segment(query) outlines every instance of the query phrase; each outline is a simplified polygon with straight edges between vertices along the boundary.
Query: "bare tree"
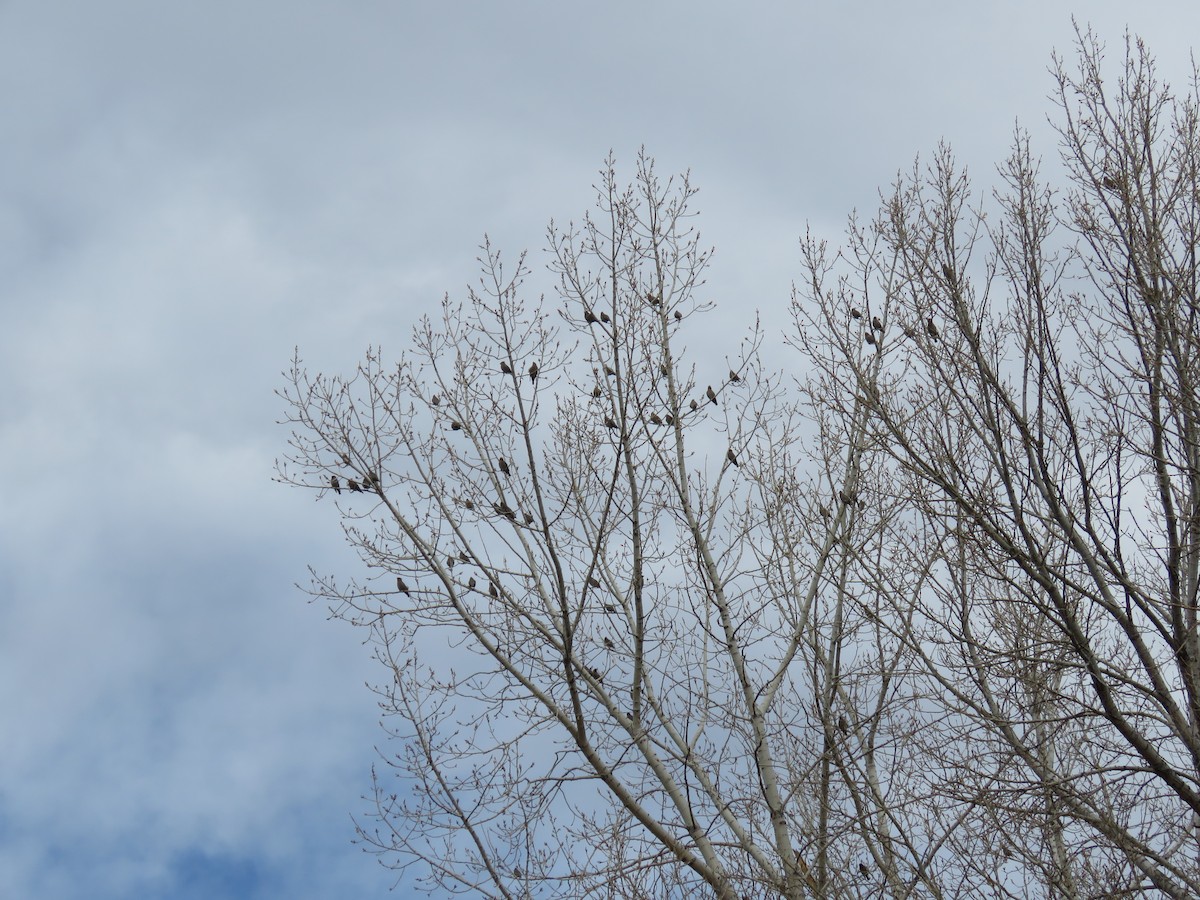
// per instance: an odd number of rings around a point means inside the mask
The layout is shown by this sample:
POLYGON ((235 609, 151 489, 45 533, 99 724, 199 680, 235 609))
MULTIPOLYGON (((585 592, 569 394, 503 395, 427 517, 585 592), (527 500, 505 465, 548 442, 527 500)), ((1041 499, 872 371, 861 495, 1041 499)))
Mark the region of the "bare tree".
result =
POLYGON ((1077 73, 1055 59, 1062 154, 1073 188, 1062 198, 1042 182, 1027 138, 1019 133, 996 194, 980 202, 946 149, 899 181, 871 223, 852 221, 841 252, 806 236, 792 338, 803 378, 764 371, 757 326, 729 357, 718 339, 690 353, 709 308, 702 281, 711 256, 694 230, 689 179, 660 180, 643 156, 632 187, 621 188, 609 159, 590 216, 548 233, 549 302, 524 286, 535 275, 522 255, 511 266, 485 241, 479 286, 416 329, 410 352, 393 365, 374 349, 351 378, 310 375, 296 358, 285 391, 294 437, 280 476, 335 505, 368 571, 347 583, 315 574, 312 592, 369 633, 390 680, 378 690, 399 751, 386 756, 362 839, 389 865, 415 871, 426 888, 487 897, 1200 897, 1200 637, 1200 466, 1197 298, 1200 192, 1197 88, 1179 98, 1157 81, 1146 48, 1131 40, 1115 91, 1102 79, 1102 48, 1081 32, 1077 73))
POLYGON ((1200 348, 1197 251, 1200 246, 1200 142, 1197 85, 1180 97, 1158 81, 1146 47, 1130 39, 1115 90, 1102 77, 1102 48, 1090 33, 1079 34, 1079 70, 1055 61, 1062 157, 1073 186, 1061 200, 1041 180, 1026 138, 1018 136, 990 217, 944 149, 928 169, 901 180, 871 227, 855 230, 840 261, 813 239, 806 243, 807 288, 795 304, 801 327, 834 349, 823 354, 825 376, 869 407, 868 441, 885 452, 928 561, 928 577, 907 620, 894 620, 893 630, 918 657, 943 726, 929 733, 928 759, 946 774, 934 791, 949 803, 972 805, 977 826, 953 833, 949 846, 962 859, 961 837, 989 832, 1000 851, 974 866, 1001 893, 1047 897, 1199 896, 1200 654, 1196 626, 1200 549, 1200 348), (859 280, 875 285, 879 324, 867 353, 852 345, 841 317, 859 280))

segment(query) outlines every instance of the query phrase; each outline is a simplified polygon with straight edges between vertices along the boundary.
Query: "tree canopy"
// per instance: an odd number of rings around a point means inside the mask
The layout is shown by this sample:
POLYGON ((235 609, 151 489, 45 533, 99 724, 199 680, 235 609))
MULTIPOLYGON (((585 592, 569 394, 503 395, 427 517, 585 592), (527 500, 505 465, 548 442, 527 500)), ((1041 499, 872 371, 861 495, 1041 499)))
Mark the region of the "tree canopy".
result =
POLYGON ((1200 565, 1200 138, 1196 81, 1182 94, 1159 82, 1147 48, 1129 38, 1115 84, 1105 80, 1098 40, 1081 32, 1075 68, 1054 59, 1060 150, 1070 184, 1046 184, 1027 136, 1018 132, 994 193, 978 196, 946 147, 896 181, 870 221, 851 220, 840 249, 804 235, 787 344, 797 361, 788 373, 767 370, 757 327, 718 358, 689 351, 712 308, 703 279, 713 257, 696 230, 689 177, 662 178, 644 155, 629 187, 606 160, 593 209, 578 223, 549 229, 544 270, 484 243, 479 285, 420 324, 398 363, 372 350, 350 377, 309 374, 297 356, 283 391, 294 436, 279 476, 334 505, 367 569, 349 580, 315 574, 312 592, 368 632, 389 680, 377 689, 396 738, 360 836, 389 866, 412 867, 429 889, 488 897, 1200 897, 1200 638, 1196 631, 1200 565))

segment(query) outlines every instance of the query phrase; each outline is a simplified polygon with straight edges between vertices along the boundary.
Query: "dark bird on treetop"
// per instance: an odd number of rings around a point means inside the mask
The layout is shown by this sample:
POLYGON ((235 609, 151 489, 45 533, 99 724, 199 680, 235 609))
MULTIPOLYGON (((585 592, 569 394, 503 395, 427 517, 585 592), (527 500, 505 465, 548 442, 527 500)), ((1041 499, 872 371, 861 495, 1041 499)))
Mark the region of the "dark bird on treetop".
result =
POLYGON ((512 374, 512 369, 510 365, 505 361, 501 361, 500 365, 500 369, 502 373, 507 374, 512 374))
POLYGON ((362 492, 362 489, 360 485, 356 480, 352 479, 348 479, 347 483, 350 489, 355 492, 362 492))
POLYGON ((692 411, 697 411, 699 404, 694 398, 690 402, 690 407, 692 411))
POLYGON ((464 505, 467 510, 472 511, 474 510, 475 506, 472 500, 468 499, 469 500, 464 501, 464 505))
POLYGON ((490 596, 493 598, 497 598, 499 595, 498 588, 494 582, 489 581, 489 587, 488 591, 490 596))
POLYGON ((940 334, 938 329, 932 318, 927 318, 926 331, 931 338, 935 340, 939 339, 940 334))
POLYGON ((872 316, 872 327, 881 333, 885 330, 882 323, 878 316, 872 316))
POLYGON ((592 393, 593 398, 598 398, 602 396, 602 390, 600 386, 596 385, 593 390, 592 393))
POLYGON ((682 313, 678 309, 674 313, 674 317, 676 321, 681 321, 683 317, 682 313))
POLYGON ((349 457, 347 453, 343 452, 340 455, 343 462, 346 466, 350 466, 351 462, 349 457))
POLYGON ((534 516, 530 513, 526 512, 524 515, 524 521, 527 526, 532 525, 534 521, 534 516))
POLYGON ((411 594, 408 587, 401 577, 397 576, 396 581, 397 588, 399 592, 406 595, 411 594))
POLYGON ((438 394, 434 394, 431 398, 431 404, 434 406, 438 406, 440 403, 440 397, 438 394))
POLYGON ((819 513, 823 519, 828 519, 830 516, 830 512, 827 506, 820 504, 819 507, 819 513))
POLYGON ((538 376, 539 372, 539 368, 537 362, 532 362, 529 368, 528 372, 531 382, 535 382, 538 376))
POLYGON ((837 724, 839 731, 843 734, 848 734, 848 723, 845 715, 839 715, 837 724))
POLYGON ((461 423, 457 421, 451 421, 451 430, 458 431, 462 429, 461 423))
POLYGON ((729 381, 732 383, 736 383, 740 382, 740 377, 735 371, 731 369, 729 373, 729 381))
POLYGON ((477 583, 475 578, 473 576, 468 579, 467 585, 468 589, 473 590, 475 589, 477 583))
POLYGON ((464 563, 469 563, 469 558, 466 552, 464 551, 459 553, 459 557, 460 561, 464 563))
POLYGON ((735 454, 733 448, 729 448, 727 451, 727 459, 734 467, 740 467, 738 462, 735 454))
POLYGON ((603 368, 604 368, 604 374, 609 377, 615 376, 615 370, 606 364, 603 368))
POLYGON ((584 309, 584 319, 587 324, 593 324, 597 322, 597 318, 591 310, 587 306, 584 309))
POLYGON ((662 425, 663 423, 662 419, 658 415, 657 413, 652 413, 649 418, 650 422, 655 425, 662 425))
POLYGON ((707 388, 706 395, 712 404, 716 405, 718 401, 717 400, 717 396, 714 390, 710 384, 707 388))
POLYGON ((500 457, 498 461, 498 467, 503 474, 507 476, 511 474, 511 471, 508 463, 504 457, 500 457))
POLYGON ((665 417, 665 424, 668 426, 674 426, 674 419, 672 415, 668 414, 665 417))
POLYGON ((331 486, 335 493, 340 495, 342 492, 339 480, 336 475, 331 475, 330 482, 331 486))
POLYGON ((869 331, 865 333, 864 339, 867 344, 872 345, 876 345, 876 340, 873 333, 869 331))
POLYGON ((603 643, 606 648, 611 650, 615 647, 614 642, 607 636, 603 638, 603 643))
POLYGON ((456 560, 454 556, 447 556, 447 568, 453 569, 456 564, 456 560))
POLYGON ((601 587, 601 582, 593 576, 589 576, 588 581, 589 586, 597 589, 601 587))
POLYGON ((604 423, 607 428, 614 429, 618 427, 616 421, 610 416, 605 416, 604 423))
POLYGON ((657 306, 661 305, 661 298, 653 292, 647 293, 647 299, 649 303, 653 306, 657 306))
POLYGON ((858 870, 860 875, 864 877, 869 877, 870 871, 864 862, 860 862, 858 866, 858 870))
POLYGON ((942 266, 942 271, 948 283, 952 286, 957 285, 957 276, 955 271, 949 264, 943 263, 942 266))
POLYGON ((603 323, 608 323, 611 321, 609 315, 605 312, 601 311, 600 318, 603 323))
POLYGON ((858 319, 862 318, 862 313, 856 308, 852 307, 850 311, 851 318, 858 319))

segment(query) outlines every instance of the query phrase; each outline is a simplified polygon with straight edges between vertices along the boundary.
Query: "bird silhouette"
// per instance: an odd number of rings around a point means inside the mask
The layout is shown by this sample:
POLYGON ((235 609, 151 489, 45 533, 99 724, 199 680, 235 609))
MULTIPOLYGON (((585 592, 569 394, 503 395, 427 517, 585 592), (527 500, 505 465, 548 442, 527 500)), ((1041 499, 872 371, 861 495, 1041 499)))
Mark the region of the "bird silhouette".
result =
POLYGON ((342 492, 341 486, 338 477, 335 475, 331 475, 330 482, 332 488, 339 496, 342 492))
POLYGON ((536 382, 539 372, 539 365, 534 361, 529 367, 528 372, 531 382, 536 382))
POLYGON ((452 431, 458 431, 462 430, 462 424, 455 420, 452 421, 450 426, 452 431))
POLYGON ((609 323, 611 320, 608 314, 602 311, 600 315, 600 318, 603 323, 609 323))
POLYGON ((455 557, 452 555, 447 557, 447 567, 452 570, 455 566, 457 561, 455 557))
POLYGON ((509 476, 511 473, 510 466, 504 457, 499 457, 498 464, 499 469, 504 475, 509 476))
POLYGON ((610 416, 604 416, 604 422, 605 426, 610 429, 614 429, 618 427, 616 421, 610 416))
POLYGON ((476 588, 477 581, 472 575, 468 580, 467 585, 468 589, 473 590, 476 588))
POLYGON ((710 384, 707 388, 706 395, 712 404, 716 405, 718 401, 717 400, 717 396, 714 390, 710 384))
POLYGON ((865 342, 869 345, 876 345, 876 340, 874 335, 872 331, 867 331, 864 336, 865 342))
POLYGON ((397 576, 396 581, 397 589, 401 594, 410 595, 409 588, 401 577, 397 576))
POLYGON ((845 715, 839 715, 837 725, 840 732, 844 735, 848 733, 848 723, 845 715))
POLYGON ((502 373, 507 374, 512 374, 513 370, 507 361, 501 361, 500 365, 500 369, 502 373))
POLYGON ((656 307, 661 305, 661 297, 652 292, 647 294, 647 300, 651 305, 656 307))
POLYGON ((605 375, 609 377, 615 376, 616 374, 615 370, 606 364, 603 368, 605 375))
POLYGON ((592 311, 588 307, 584 307, 584 319, 587 324, 595 324, 598 320, 592 311))
POLYGON ((699 407, 698 403, 694 398, 690 402, 690 409, 695 412, 699 407))
POLYGON ((349 455, 343 451, 340 455, 343 462, 346 466, 351 466, 351 461, 349 455))
POLYGON ((739 467, 739 464, 735 454, 733 448, 728 448, 726 458, 734 467, 739 467))
POLYGON ((601 582, 593 576, 588 576, 588 582, 589 586, 598 590, 601 586, 601 582))
POLYGON ((528 526, 533 524, 535 520, 533 515, 527 512, 524 515, 524 520, 526 525, 528 526))
POLYGON ((434 406, 438 406, 440 403, 440 396, 437 394, 432 395, 430 402, 434 406))
POLYGON ((830 516, 830 510, 823 504, 819 504, 819 513, 823 519, 828 519, 830 516))
POLYGON ((665 417, 665 424, 668 426, 674 426, 674 419, 672 415, 668 414, 665 417))
POLYGON ((683 315, 680 310, 676 310, 673 315, 676 321, 682 321, 683 315))
POLYGON ((938 329, 932 318, 928 318, 926 325, 926 332, 933 340, 938 340, 940 336, 939 330, 938 329))
POLYGON ((882 323, 878 316, 873 316, 871 322, 872 320, 872 327, 881 333, 885 330, 882 323))
POLYGON ((858 865, 858 871, 861 877, 869 877, 870 871, 866 864, 861 861, 858 865))
POLYGON ((611 604, 605 604, 603 607, 605 614, 615 614, 619 611, 616 606, 611 604))
POLYGON ((606 648, 610 650, 614 648, 614 642, 607 636, 603 638, 603 643, 606 648))
POLYGON ((663 425, 663 420, 659 417, 657 413, 652 413, 649 418, 650 422, 655 425, 663 425))
POLYGON ((350 489, 355 492, 362 492, 362 489, 360 485, 356 480, 352 479, 348 479, 347 484, 350 489))
POLYGON ((735 371, 731 369, 729 373, 729 381, 732 383, 737 383, 741 380, 739 375, 735 371))
POLYGON ((861 319, 862 315, 861 311, 856 308, 852 307, 850 311, 851 318, 857 319, 861 319))
POLYGON ((488 594, 493 598, 498 598, 499 594, 498 589, 495 583, 489 580, 488 594))
POLYGON ((600 386, 596 385, 592 392, 592 398, 600 398, 602 395, 602 390, 600 386))
POLYGON ((1105 189, 1114 191, 1120 188, 1120 182, 1115 178, 1111 176, 1104 176, 1101 181, 1101 184, 1105 189))

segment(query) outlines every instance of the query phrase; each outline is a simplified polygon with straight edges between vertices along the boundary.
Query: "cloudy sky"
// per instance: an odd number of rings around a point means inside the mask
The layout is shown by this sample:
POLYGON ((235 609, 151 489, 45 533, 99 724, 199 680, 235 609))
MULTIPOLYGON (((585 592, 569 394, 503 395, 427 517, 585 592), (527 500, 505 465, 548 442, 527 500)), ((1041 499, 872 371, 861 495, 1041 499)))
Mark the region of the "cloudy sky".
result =
MULTIPOLYGON (((711 290, 732 322, 784 310, 805 222, 834 240, 851 208, 872 209, 880 187, 945 138, 985 185, 1020 119, 1051 158, 1049 54, 1072 51, 1071 6, 1049 0, 988 3, 453 2, 420 4, 397 0, 182 2, 0 2, 0 609, 0 896, 16 898, 349 898, 385 896, 397 878, 350 843, 382 737, 368 683, 379 676, 357 634, 299 593, 307 568, 352 573, 331 506, 270 480, 287 436, 275 391, 295 345, 315 369, 350 370, 370 342, 398 355, 414 319, 471 280, 482 234, 506 250, 540 249, 546 220, 576 218, 589 206, 596 171, 611 148, 628 176, 643 144, 664 173, 691 168, 704 237, 717 247, 711 290)), ((1186 83, 1200 4, 1105 2, 1079 4, 1118 60, 1126 25, 1146 38, 1169 81, 1186 83)))

